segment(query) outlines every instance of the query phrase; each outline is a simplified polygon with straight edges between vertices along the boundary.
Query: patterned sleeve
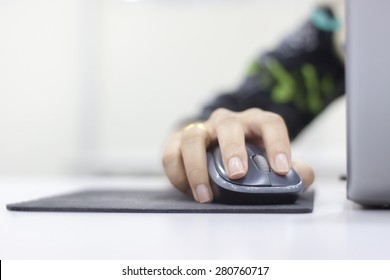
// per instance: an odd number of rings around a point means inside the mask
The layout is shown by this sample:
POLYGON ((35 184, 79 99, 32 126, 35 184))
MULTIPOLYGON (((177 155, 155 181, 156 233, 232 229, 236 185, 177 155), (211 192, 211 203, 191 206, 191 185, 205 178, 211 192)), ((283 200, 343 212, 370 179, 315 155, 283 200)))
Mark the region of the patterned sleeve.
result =
POLYGON ((345 71, 343 62, 336 50, 334 43, 334 35, 340 25, 330 8, 324 7, 315 9, 310 19, 296 31, 281 42, 275 50, 265 53, 255 60, 249 68, 245 79, 236 91, 221 94, 204 107, 199 119, 206 120, 216 108, 225 108, 235 111, 241 111, 251 108, 259 108, 277 113, 283 117, 288 128, 290 139, 295 138, 301 130, 313 120, 330 103, 345 92, 345 71))

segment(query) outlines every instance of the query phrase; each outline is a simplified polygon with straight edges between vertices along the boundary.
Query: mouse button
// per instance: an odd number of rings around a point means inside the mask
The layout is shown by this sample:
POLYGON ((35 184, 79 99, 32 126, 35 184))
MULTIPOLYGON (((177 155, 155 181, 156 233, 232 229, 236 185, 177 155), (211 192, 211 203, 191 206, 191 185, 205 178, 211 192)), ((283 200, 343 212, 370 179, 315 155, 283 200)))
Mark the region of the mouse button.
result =
POLYGON ((301 181, 301 179, 299 175, 292 169, 285 175, 279 175, 273 172, 268 173, 272 186, 285 186, 296 185, 300 183, 301 181))
POLYGON ((248 168, 247 174, 243 178, 238 180, 234 180, 234 182, 237 182, 241 184, 241 185, 259 187, 269 187, 271 186, 271 182, 268 176, 268 173, 266 172, 259 171, 255 165, 254 165, 252 160, 248 158, 248 168), (252 163, 250 162, 249 161, 252 161, 252 163))
POLYGON ((223 178, 228 179, 226 172, 223 165, 221 152, 219 147, 216 147, 214 150, 213 155, 215 166, 215 167, 217 171, 223 178))
POLYGON ((213 153, 213 157, 216 170, 219 175, 225 180, 235 185, 248 186, 270 187, 271 183, 267 175, 267 173, 259 171, 254 165, 252 160, 248 156, 248 169, 247 173, 243 178, 237 179, 233 179, 229 178, 224 168, 222 160, 221 152, 218 146, 213 153))
POLYGON ((253 161, 258 170, 264 172, 270 172, 270 168, 268 163, 266 159, 263 156, 259 155, 255 155, 252 157, 251 158, 253 161))

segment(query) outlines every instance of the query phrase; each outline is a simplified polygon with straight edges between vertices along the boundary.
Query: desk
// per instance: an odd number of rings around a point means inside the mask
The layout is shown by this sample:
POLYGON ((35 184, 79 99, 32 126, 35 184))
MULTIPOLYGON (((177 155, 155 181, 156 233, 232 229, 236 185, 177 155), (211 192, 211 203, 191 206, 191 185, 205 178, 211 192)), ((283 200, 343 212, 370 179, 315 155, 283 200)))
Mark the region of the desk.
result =
POLYGON ((47 213, 11 212, 5 209, 5 204, 78 190, 88 187, 104 188, 111 187, 161 189, 167 187, 168 183, 164 178, 139 178, 135 177, 118 179, 96 178, 62 179, 11 179, 0 179, 0 259, 390 259, 390 211, 376 210, 363 210, 358 206, 346 200, 346 192, 345 183, 335 179, 319 178, 315 184, 316 196, 314 212, 310 214, 133 214, 91 213, 47 213))

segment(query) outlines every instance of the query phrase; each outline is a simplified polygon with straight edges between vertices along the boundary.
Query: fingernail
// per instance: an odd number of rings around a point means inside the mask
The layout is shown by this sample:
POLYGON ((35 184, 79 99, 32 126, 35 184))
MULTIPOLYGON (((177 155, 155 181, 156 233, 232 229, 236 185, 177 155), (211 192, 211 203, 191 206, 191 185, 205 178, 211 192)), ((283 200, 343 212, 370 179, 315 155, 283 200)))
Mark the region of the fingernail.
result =
POLYGON ((210 190, 205 184, 201 184, 197 186, 196 186, 195 190, 196 194, 196 199, 201 203, 210 202, 212 198, 211 195, 210 190))
POLYGON ((238 175, 243 175, 245 171, 244 168, 244 167, 241 161, 238 157, 233 157, 229 159, 228 163, 229 173, 231 177, 234 177, 238 175))
POLYGON ((284 153, 280 153, 275 156, 275 158, 274 163, 276 171, 281 172, 288 172, 290 168, 289 165, 287 157, 284 153))

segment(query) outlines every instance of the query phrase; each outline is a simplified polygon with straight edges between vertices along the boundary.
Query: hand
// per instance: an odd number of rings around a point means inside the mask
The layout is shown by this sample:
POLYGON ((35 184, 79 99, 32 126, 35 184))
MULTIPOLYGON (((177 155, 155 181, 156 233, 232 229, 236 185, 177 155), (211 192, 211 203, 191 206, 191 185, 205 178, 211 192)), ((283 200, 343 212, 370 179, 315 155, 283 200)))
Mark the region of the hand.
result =
POLYGON ((232 179, 242 178, 247 173, 247 153, 245 147, 246 140, 265 148, 270 165, 274 172, 284 176, 293 167, 301 177, 306 188, 310 186, 314 179, 314 173, 309 165, 297 162, 291 162, 291 156, 290 145, 287 128, 283 120, 279 115, 259 109, 251 109, 241 112, 233 112, 226 109, 218 109, 201 125, 188 127, 172 135, 168 141, 163 154, 163 165, 165 173, 173 185, 181 191, 192 194, 196 201, 203 203, 212 201, 213 195, 210 186, 208 174, 206 152, 208 144, 218 141, 221 151, 224 166, 228 176, 232 179))

